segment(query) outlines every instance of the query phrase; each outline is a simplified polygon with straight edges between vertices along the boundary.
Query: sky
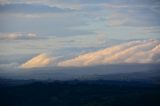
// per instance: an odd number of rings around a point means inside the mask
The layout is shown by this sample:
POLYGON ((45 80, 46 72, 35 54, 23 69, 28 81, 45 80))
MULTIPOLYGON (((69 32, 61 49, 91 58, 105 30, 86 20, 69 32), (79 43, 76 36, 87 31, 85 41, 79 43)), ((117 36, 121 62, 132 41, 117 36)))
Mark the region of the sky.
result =
POLYGON ((39 68, 49 66, 63 67, 70 66, 82 67, 87 66, 107 64, 121 64, 136 63, 140 64, 149 63, 160 63, 160 23, 159 19, 160 15, 160 0, 0 0, 0 69, 15 67, 18 68, 25 68, 29 69, 37 67, 39 68))
POLYGON ((100 34, 104 34, 108 38, 125 39, 129 39, 136 38, 134 39, 143 38, 159 38, 160 27, 160 23, 159 18, 160 14, 159 10, 160 8, 160 4, 159 0, 66 0, 9 0, 0 0, 0 24, 1 22, 0 30, 1 34, 12 33, 34 33, 40 36, 56 36, 60 37, 85 36, 95 36, 100 34))

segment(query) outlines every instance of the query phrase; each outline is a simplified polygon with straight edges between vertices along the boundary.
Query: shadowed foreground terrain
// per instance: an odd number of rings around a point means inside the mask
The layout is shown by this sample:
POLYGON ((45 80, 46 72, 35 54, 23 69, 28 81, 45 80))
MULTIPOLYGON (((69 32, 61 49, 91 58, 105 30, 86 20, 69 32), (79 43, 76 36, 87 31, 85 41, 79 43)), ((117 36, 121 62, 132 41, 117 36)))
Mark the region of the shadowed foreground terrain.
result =
POLYGON ((90 81, 79 81, 76 80, 72 81, 65 81, 43 82, 32 82, 24 84, 20 84, 12 86, 5 85, 1 84, 0 91, 0 106, 160 106, 160 85, 156 84, 149 84, 142 82, 136 82, 114 81, 106 81, 102 80, 90 81))

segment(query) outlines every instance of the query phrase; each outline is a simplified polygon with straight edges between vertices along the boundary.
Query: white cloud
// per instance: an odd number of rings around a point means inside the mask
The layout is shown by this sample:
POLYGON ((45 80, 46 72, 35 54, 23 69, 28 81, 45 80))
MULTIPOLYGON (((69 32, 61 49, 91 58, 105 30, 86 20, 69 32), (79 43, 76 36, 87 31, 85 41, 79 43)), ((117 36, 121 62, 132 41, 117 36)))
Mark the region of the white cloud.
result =
POLYGON ((150 39, 152 40, 143 40, 133 41, 123 44, 107 48, 103 50, 98 51, 85 54, 79 56, 69 60, 63 61, 58 64, 60 66, 86 66, 104 64, 116 64, 133 63, 159 63, 160 61, 160 41, 150 39))
POLYGON ((24 68, 33 68, 42 67, 46 66, 50 64, 52 60, 47 54, 43 53, 41 54, 40 54, 34 57, 26 62, 19 67, 24 68))
POLYGON ((160 42, 159 40, 155 40, 152 39, 148 40, 142 40, 130 41, 130 42, 114 46, 109 47, 105 49, 94 52, 92 52, 80 55, 74 58, 69 59, 67 60, 61 59, 57 61, 58 60, 44 53, 38 55, 34 57, 20 66, 22 68, 29 68, 44 67, 49 66, 68 67, 78 67, 89 66, 107 64, 132 64, 136 63, 140 64, 151 63, 160 63, 160 42))
POLYGON ((12 33, 1 33, 0 36, 0 40, 11 40, 24 39, 34 39, 38 36, 34 33, 23 33, 16 32, 12 33))

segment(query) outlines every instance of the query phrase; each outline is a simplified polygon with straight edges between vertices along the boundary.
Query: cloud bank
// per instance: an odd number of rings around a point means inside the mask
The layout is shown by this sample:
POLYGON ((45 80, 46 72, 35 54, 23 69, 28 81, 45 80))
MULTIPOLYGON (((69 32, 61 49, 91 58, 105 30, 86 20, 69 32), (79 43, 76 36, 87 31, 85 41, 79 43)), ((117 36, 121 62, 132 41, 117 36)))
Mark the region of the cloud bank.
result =
POLYGON ((19 67, 23 68, 32 68, 43 67, 49 65, 52 60, 51 61, 50 56, 49 58, 46 54, 42 53, 43 54, 39 54, 39 55, 34 57, 30 60, 26 62, 19 67))
POLYGON ((118 45, 94 52, 89 53, 81 55, 72 59, 67 60, 59 63, 58 65, 61 66, 87 66, 105 64, 116 64, 133 63, 159 63, 160 61, 160 41, 158 40, 154 40, 150 39, 152 40, 144 40, 132 41, 124 44, 118 45))
POLYGON ((114 46, 109 47, 105 49, 97 51, 84 54, 78 56, 67 60, 62 59, 61 61, 57 62, 54 61, 54 64, 53 63, 53 59, 49 56, 46 54, 41 54, 32 58, 32 59, 21 65, 22 68, 29 68, 42 67, 52 65, 55 65, 59 67, 78 67, 91 66, 98 65, 117 64, 135 64, 160 63, 160 42, 159 40, 155 40, 152 39, 148 40, 140 40, 132 41, 114 46))

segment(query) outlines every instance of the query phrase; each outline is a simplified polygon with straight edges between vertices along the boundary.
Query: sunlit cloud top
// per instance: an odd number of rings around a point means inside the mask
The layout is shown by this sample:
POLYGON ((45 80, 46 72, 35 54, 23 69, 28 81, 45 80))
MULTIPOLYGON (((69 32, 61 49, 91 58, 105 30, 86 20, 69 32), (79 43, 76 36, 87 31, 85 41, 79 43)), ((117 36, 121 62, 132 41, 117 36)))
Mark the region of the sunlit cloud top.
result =
POLYGON ((28 68, 45 67, 51 65, 51 66, 66 67, 80 67, 98 65, 117 64, 143 64, 156 63, 160 63, 160 41, 158 40, 151 39, 149 40, 141 40, 133 41, 126 43, 114 46, 97 51, 84 54, 78 56, 67 60, 62 60, 58 62, 52 60, 55 57, 47 56, 48 55, 43 53, 36 56, 26 62, 19 67, 24 68, 28 68))

